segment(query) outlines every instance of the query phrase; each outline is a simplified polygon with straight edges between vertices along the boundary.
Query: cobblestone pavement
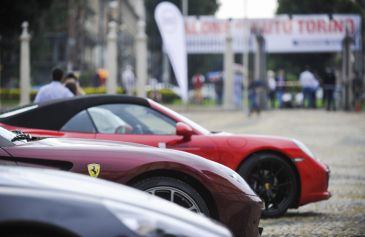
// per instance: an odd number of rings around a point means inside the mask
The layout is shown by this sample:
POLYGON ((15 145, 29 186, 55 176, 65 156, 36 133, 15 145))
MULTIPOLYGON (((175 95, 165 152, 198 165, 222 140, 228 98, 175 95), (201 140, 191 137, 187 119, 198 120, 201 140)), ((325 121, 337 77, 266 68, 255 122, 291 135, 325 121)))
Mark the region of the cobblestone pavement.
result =
POLYGON ((316 111, 312 110, 288 110, 263 112, 260 116, 248 117, 241 112, 201 111, 185 111, 180 112, 207 128, 216 131, 224 131, 239 134, 264 134, 284 136, 298 139, 305 143, 322 161, 329 165, 331 170, 330 187, 333 197, 329 200, 306 205, 294 210, 290 210, 284 217, 273 219, 262 220, 260 225, 264 227, 264 236, 365 236, 365 113, 355 113, 316 111))

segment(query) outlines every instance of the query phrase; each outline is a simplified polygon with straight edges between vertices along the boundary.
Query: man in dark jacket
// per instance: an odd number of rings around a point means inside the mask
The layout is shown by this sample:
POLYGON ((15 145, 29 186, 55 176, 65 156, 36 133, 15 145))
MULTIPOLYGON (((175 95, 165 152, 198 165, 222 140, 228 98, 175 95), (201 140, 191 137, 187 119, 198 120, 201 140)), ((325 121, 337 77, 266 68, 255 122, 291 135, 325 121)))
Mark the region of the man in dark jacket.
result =
POLYGON ((335 73, 333 69, 328 67, 325 72, 323 79, 323 86, 324 90, 323 103, 327 110, 327 111, 334 110, 335 110, 334 92, 336 84, 336 78, 335 73))

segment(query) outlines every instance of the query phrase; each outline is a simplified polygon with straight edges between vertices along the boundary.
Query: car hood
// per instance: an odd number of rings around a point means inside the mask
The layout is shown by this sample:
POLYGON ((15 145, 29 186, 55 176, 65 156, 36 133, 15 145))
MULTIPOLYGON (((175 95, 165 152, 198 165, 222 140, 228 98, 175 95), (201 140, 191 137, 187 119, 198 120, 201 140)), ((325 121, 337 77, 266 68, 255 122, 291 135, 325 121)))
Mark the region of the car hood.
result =
POLYGON ((146 147, 150 147, 150 146, 139 144, 126 142, 122 142, 98 140, 85 139, 73 138, 47 138, 39 140, 22 144, 20 145, 22 146, 30 146, 57 147, 62 147, 62 148, 66 147, 75 148, 79 147, 82 149, 90 148, 94 147, 98 149, 103 148, 111 149, 115 148, 146 147))
POLYGON ((200 226, 202 228, 218 233, 227 233, 227 230, 217 225, 214 225, 212 220, 193 213, 172 203, 146 193, 123 185, 117 184, 107 181, 89 177, 82 175, 73 173, 44 169, 40 169, 20 167, 0 166, 0 186, 17 187, 44 190, 69 194, 82 195, 86 197, 102 201, 114 201, 123 203, 162 214, 174 218, 193 224, 200 226))
POLYGON ((73 138, 46 138, 40 140, 23 143, 19 143, 15 146, 9 147, 3 147, 12 155, 18 157, 33 157, 41 154, 41 158, 46 158, 49 156, 57 154, 57 157, 63 158, 67 154, 72 154, 75 156, 82 156, 87 153, 88 156, 100 156, 100 154, 115 156, 122 154, 126 152, 143 153, 152 151, 155 154, 159 153, 159 148, 155 148, 150 146, 139 144, 125 142, 121 142, 98 140, 85 139, 73 138))

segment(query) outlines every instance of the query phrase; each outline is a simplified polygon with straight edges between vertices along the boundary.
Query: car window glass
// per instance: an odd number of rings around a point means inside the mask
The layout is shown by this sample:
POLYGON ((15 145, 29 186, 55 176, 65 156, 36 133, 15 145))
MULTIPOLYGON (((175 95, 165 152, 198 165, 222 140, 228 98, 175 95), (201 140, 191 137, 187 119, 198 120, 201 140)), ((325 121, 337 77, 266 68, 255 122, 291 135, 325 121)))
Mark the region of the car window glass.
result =
POLYGON ((70 119, 61 129, 61 131, 65 131, 82 132, 90 132, 95 133, 96 131, 92 122, 89 115, 88 115, 86 110, 83 110, 70 119))
POLYGON ((175 126, 176 122, 168 117, 148 107, 143 106, 139 105, 129 104, 109 104, 95 107, 89 109, 89 112, 99 132, 104 133, 138 134, 150 134, 171 135, 176 133, 176 129, 175 126), (104 112, 100 117, 94 116, 92 110, 101 108, 104 112), (119 120, 115 118, 115 116, 119 118, 119 120), (104 129, 99 129, 100 126, 104 129), (102 115, 105 118, 101 118, 102 115), (108 112, 104 111, 107 110, 108 112))
POLYGON ((105 133, 109 134, 118 133, 126 133, 126 131, 129 125, 124 121, 112 112, 107 109, 99 107, 93 107, 89 109, 88 110, 88 111, 99 133, 105 133))

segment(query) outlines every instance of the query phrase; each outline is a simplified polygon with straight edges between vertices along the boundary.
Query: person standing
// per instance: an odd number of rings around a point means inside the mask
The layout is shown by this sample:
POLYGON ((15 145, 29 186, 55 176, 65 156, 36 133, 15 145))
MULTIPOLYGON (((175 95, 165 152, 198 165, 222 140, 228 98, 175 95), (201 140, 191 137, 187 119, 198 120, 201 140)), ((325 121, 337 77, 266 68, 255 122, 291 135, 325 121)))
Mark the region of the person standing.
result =
POLYGON ((77 96, 78 94, 77 86, 76 82, 72 81, 73 80, 69 80, 63 85, 67 88, 72 92, 74 96, 77 96))
POLYGON ((307 107, 310 108, 314 108, 314 104, 313 91, 315 85, 319 86, 318 85, 318 81, 310 70, 309 66, 306 66, 305 70, 300 74, 299 79, 300 84, 302 89, 303 97, 303 108, 307 107))
POLYGON ((258 80, 251 80, 251 81, 248 87, 249 108, 249 112, 248 116, 250 117, 252 114, 256 112, 258 116, 259 114, 260 116, 261 109, 259 105, 259 96, 260 90, 262 87, 262 82, 258 80))
POLYGON ((282 108, 283 106, 283 97, 285 90, 286 79, 285 76, 285 71, 282 69, 280 69, 276 78, 275 77, 276 85, 276 93, 277 99, 279 103, 279 108, 282 108))
POLYGON ((34 103, 37 103, 52 100, 72 97, 74 96, 70 90, 65 87, 62 83, 63 76, 63 72, 60 68, 56 68, 52 70, 52 81, 48 84, 41 87, 37 94, 35 98, 34 103))
POLYGON ((203 102, 203 96, 202 92, 205 80, 205 78, 202 74, 198 73, 196 73, 192 78, 192 82, 194 90, 194 99, 195 103, 200 104, 204 103, 203 102))
POLYGON ((274 109, 275 107, 275 96, 276 88, 275 73, 273 71, 269 70, 267 74, 268 78, 268 87, 269 91, 268 96, 271 104, 271 108, 274 109))
POLYGON ((334 110, 336 110, 335 105, 334 96, 334 92, 336 84, 336 77, 333 68, 327 67, 323 78, 323 85, 324 93, 323 100, 323 104, 325 107, 327 111, 334 110))
POLYGON ((240 71, 236 71, 234 74, 234 104, 236 109, 238 109, 242 108, 242 93, 244 88, 243 87, 243 76, 241 72, 240 71))
POLYGON ((361 77, 357 71, 354 72, 354 77, 352 81, 353 103, 352 101, 352 103, 355 110, 357 112, 361 111, 362 96, 363 90, 363 81, 361 77))
POLYGON ((81 87, 77 76, 73 72, 68 72, 63 80, 63 84, 69 89, 74 87, 73 84, 75 84, 76 88, 76 93, 73 93, 73 94, 78 96, 81 95, 85 95, 85 94, 84 90, 81 87), (68 86, 66 85, 71 84, 68 86))
POLYGON ((131 65, 127 65, 125 69, 122 74, 122 83, 125 89, 127 95, 132 95, 134 94, 135 86, 135 76, 132 69, 133 69, 131 65))

